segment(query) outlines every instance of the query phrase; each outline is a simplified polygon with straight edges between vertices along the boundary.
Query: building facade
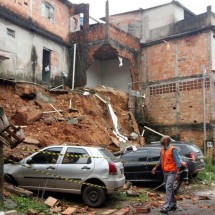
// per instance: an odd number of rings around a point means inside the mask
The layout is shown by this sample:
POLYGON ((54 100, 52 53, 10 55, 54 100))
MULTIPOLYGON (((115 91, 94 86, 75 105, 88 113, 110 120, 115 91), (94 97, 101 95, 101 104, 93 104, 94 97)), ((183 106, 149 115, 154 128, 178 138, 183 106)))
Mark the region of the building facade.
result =
POLYGON ((171 2, 171 3, 144 10, 142 9, 112 16, 109 21, 118 27, 140 39, 141 49, 141 67, 140 71, 141 87, 140 91, 146 96, 143 102, 143 110, 146 123, 160 132, 167 134, 178 140, 190 141, 196 143, 202 148, 207 149, 206 143, 214 140, 215 105, 214 100, 214 75, 215 63, 214 59, 215 49, 215 38, 214 34, 215 26, 215 14, 211 11, 211 7, 208 7, 206 12, 202 14, 196 15, 176 1, 171 2))
POLYGON ((0 29, 1 33, 0 38, 0 78, 13 79, 17 81, 26 81, 48 86, 56 86, 62 84, 65 77, 69 76, 72 55, 70 53, 72 44, 69 40, 69 36, 71 32, 75 31, 75 27, 80 29, 78 18, 82 12, 86 14, 85 19, 89 18, 89 5, 75 5, 68 1, 58 0, 16 0, 14 1, 0 0, 0 29))

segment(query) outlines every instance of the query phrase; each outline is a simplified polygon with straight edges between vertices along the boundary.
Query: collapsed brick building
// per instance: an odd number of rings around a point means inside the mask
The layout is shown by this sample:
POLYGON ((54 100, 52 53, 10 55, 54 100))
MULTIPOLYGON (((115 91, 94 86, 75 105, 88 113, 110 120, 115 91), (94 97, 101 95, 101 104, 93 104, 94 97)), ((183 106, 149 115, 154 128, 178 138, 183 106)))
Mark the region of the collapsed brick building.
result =
POLYGON ((75 87, 95 87, 99 85, 103 85, 123 90, 136 97, 130 105, 131 110, 138 109, 139 115, 144 114, 144 120, 157 129, 178 139, 195 142, 203 147, 203 123, 207 129, 207 140, 213 142, 215 132, 214 79, 215 59, 214 50, 215 38, 214 34, 215 26, 215 15, 209 6, 204 14, 196 15, 177 1, 147 9, 141 9, 111 16, 108 16, 108 1, 106 9, 107 15, 104 19, 105 23, 98 23, 89 25, 89 4, 73 4, 66 0, 17 0, 13 1, 0 0, 0 27, 1 31, 0 42, 0 74, 2 78, 12 79, 56 86, 62 84, 62 74, 67 73, 67 85, 71 87, 74 62, 76 72, 75 77, 75 87), (76 63, 74 59, 73 44, 77 44, 76 63), (204 82, 207 87, 203 88, 204 82))

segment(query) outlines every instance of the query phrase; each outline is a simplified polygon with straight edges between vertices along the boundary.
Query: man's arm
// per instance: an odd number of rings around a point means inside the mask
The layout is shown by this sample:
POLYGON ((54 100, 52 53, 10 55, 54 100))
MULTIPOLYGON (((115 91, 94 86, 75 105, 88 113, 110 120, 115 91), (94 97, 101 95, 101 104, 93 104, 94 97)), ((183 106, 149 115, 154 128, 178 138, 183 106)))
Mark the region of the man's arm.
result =
POLYGON ((153 168, 151 173, 154 174, 155 174, 157 168, 161 166, 162 162, 162 159, 160 155, 160 160, 159 161, 154 168, 153 168))
POLYGON ((180 174, 180 170, 181 166, 180 159, 178 153, 176 149, 173 149, 172 152, 173 156, 177 169, 177 174, 176 176, 179 180, 180 174))

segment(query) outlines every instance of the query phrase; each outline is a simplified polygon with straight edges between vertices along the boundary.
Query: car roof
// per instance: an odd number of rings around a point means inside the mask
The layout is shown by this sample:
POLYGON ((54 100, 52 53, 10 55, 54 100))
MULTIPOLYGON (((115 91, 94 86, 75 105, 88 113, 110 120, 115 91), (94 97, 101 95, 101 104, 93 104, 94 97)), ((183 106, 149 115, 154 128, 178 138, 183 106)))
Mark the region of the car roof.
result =
POLYGON ((93 147, 89 146, 85 146, 73 145, 69 145, 72 143, 64 143, 60 145, 52 145, 42 148, 45 149, 56 147, 73 147, 87 149, 105 149, 102 147, 95 147, 91 146, 93 147))
MULTIPOLYGON (((180 145, 178 144, 184 145, 182 144, 191 145, 196 145, 194 143, 181 141, 171 141, 170 144, 177 144, 180 145)), ((151 145, 156 145, 160 144, 160 141, 154 141, 156 142, 151 142, 151 145)))

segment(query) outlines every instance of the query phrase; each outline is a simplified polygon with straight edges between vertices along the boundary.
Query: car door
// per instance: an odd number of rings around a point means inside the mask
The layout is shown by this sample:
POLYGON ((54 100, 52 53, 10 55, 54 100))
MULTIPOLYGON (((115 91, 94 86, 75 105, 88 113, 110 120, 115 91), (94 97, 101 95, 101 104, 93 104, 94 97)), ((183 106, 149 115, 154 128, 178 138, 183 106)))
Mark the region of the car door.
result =
POLYGON ((148 150, 148 162, 150 163, 149 168, 149 174, 151 179, 152 177, 153 181, 162 181, 163 179, 163 173, 161 167, 157 168, 155 175, 154 176, 151 172, 155 165, 159 162, 160 162, 160 155, 161 149, 159 148, 152 148, 148 150))
POLYGON ((40 151, 24 160, 24 166, 26 166, 23 170, 23 180, 20 185, 20 186, 25 187, 31 187, 32 189, 37 188, 50 189, 55 188, 55 181, 57 168, 58 164, 57 163, 58 159, 63 147, 51 147, 40 151))
POLYGON ((128 154, 123 155, 121 159, 124 165, 124 172, 126 179, 126 180, 135 181, 145 181, 149 180, 148 171, 149 173, 148 164, 147 166, 148 149, 138 149, 137 151, 126 153, 128 154))
POLYGON ((64 192, 69 189, 72 190, 76 190, 77 193, 80 189, 82 182, 90 175, 94 168, 94 162, 89 153, 87 150, 80 147, 67 147, 66 151, 63 152, 62 160, 61 161, 59 165, 57 170, 57 174, 62 176, 62 179, 57 179, 56 182, 56 188, 61 190, 64 189, 66 190, 64 192))

